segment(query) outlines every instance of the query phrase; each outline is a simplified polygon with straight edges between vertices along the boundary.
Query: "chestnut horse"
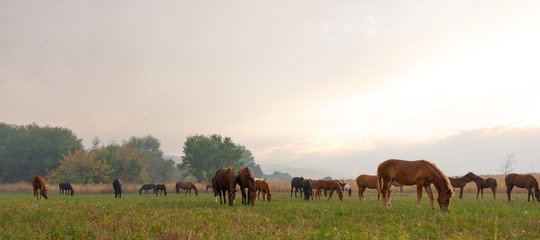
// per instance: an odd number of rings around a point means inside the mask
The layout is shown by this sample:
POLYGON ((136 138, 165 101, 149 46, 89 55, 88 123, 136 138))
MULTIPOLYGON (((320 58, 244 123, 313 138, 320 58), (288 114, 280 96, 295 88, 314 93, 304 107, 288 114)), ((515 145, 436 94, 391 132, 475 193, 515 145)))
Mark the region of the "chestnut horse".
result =
POLYGON ((116 178, 113 182, 113 186, 115 194, 115 198, 121 198, 121 196, 122 190, 120 181, 117 179, 116 178))
POLYGON ((467 183, 473 181, 473 176, 477 176, 474 173, 470 172, 468 173, 462 177, 448 177, 450 181, 453 188, 460 188, 460 193, 459 198, 462 199, 463 190, 467 183))
POLYGON ((252 170, 248 167, 244 167, 238 171, 237 180, 242 196, 242 204, 254 206, 255 201, 256 197, 255 182, 255 176, 252 170), (245 190, 247 187, 247 197, 245 190))
POLYGON ((329 195, 328 200, 332 199, 333 194, 334 190, 338 192, 339 199, 343 202, 343 192, 338 182, 334 180, 317 180, 314 185, 315 185, 317 190, 315 194, 317 196, 318 196, 320 202, 321 189, 322 190, 330 190, 330 194, 329 195))
POLYGON ((377 188, 377 176, 375 175, 369 175, 361 174, 363 175, 359 175, 356 179, 356 182, 359 190, 358 191, 359 199, 365 201, 363 194, 366 188, 375 189, 377 190, 378 199, 379 201, 380 195, 380 194, 377 188))
POLYGON ((269 186, 265 179, 259 180, 261 179, 256 179, 255 182, 255 189, 257 192, 257 198, 260 199, 260 194, 262 191, 263 197, 263 201, 267 201, 270 202, 271 200, 272 194, 270 190, 269 186))
POLYGON ((222 204, 222 194, 223 196, 223 200, 226 205, 227 202, 225 198, 225 193, 228 192, 229 204, 231 206, 233 206, 235 197, 236 189, 236 176, 234 171, 230 166, 227 168, 221 168, 217 170, 215 175, 212 179, 212 183, 214 191, 215 200, 217 203, 217 194, 220 198, 220 204, 222 204))
POLYGON ((521 188, 524 188, 528 190, 528 200, 530 203, 530 199, 532 195, 534 203, 536 196, 536 201, 540 201, 540 196, 539 183, 537 179, 533 176, 529 174, 518 174, 512 173, 505 176, 505 183, 507 188, 508 201, 511 201, 511 192, 514 186, 521 188), (534 189, 534 194, 532 193, 534 189))
POLYGON ((208 189, 213 189, 213 185, 211 184, 207 184, 206 187, 206 192, 208 192, 208 189))
POLYGON ((489 188, 492 190, 494 199, 495 199, 495 197, 497 186, 497 181, 493 178, 489 178, 485 179, 481 177, 474 174, 473 179, 473 180, 476 184, 477 188, 477 199, 478 199, 480 192, 483 200, 483 189, 485 188, 489 188))
POLYGON ((35 175, 32 180, 33 189, 34 193, 34 197, 36 197, 36 199, 42 200, 42 196, 43 197, 46 199, 48 199, 47 195, 47 191, 48 191, 46 187, 46 183, 44 179, 41 175, 35 175), (38 192, 39 189, 39 194, 38 192))
POLYGON ((424 187, 431 201, 431 208, 435 209, 433 198, 433 194, 429 185, 433 184, 438 192, 438 196, 437 200, 439 205, 442 210, 447 210, 450 204, 450 199, 454 194, 450 181, 442 171, 436 167, 436 165, 425 160, 411 161, 391 159, 385 161, 379 165, 377 170, 378 182, 378 189, 382 196, 383 205, 388 209, 391 208, 391 202, 389 189, 392 181, 405 185, 417 185, 417 208, 421 207, 420 202, 422 195, 422 187, 424 187))
POLYGON ((177 197, 179 193, 180 188, 181 189, 186 190, 185 195, 186 196, 189 190, 190 196, 192 188, 195 192, 196 196, 198 196, 198 191, 195 185, 191 182, 178 181, 177 183, 176 181, 176 187, 177 197))

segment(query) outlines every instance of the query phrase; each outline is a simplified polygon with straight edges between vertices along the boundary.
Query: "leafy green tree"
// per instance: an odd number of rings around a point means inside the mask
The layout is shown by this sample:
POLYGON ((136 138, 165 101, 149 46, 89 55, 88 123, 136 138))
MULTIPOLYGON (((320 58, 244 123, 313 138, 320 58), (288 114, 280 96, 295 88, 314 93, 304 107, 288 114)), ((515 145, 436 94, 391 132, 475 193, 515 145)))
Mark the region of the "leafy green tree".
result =
POLYGON ((29 181, 35 174, 46 175, 47 171, 56 169, 60 164, 59 160, 62 156, 74 151, 82 149, 82 140, 77 138, 75 134, 69 129, 57 127, 41 127, 33 123, 25 126, 18 126, 1 123, 0 126, 0 181, 5 182, 29 181))
POLYGON ((189 136, 184 144, 183 151, 182 163, 177 165, 177 166, 180 171, 184 170, 186 173, 182 175, 185 177, 190 175, 197 179, 200 182, 208 182, 214 175, 217 169, 230 166, 237 171, 242 166, 239 161, 242 156, 242 150, 228 137, 223 137, 220 135, 215 134, 208 136, 201 135, 189 136))
POLYGON ((239 147, 242 151, 242 156, 240 160, 241 164, 242 162, 243 167, 249 167, 253 172, 256 178, 262 178, 263 174, 263 172, 259 164, 256 163, 251 151, 246 148, 245 146, 239 145, 239 147))
POLYGON ((78 150, 73 153, 69 153, 68 155, 64 155, 60 162, 60 166, 55 170, 49 172, 48 179, 53 182, 66 182, 83 184, 102 183, 110 182, 110 176, 113 171, 109 165, 103 160, 99 160, 95 158, 95 152, 88 153, 81 150, 78 150))
POLYGON ((134 141, 138 149, 145 151, 149 154, 150 158, 149 165, 147 169, 147 173, 149 178, 152 182, 168 182, 173 181, 175 177, 175 173, 178 171, 175 167, 174 162, 170 159, 164 159, 163 154, 160 148, 161 144, 159 140, 150 135, 141 138, 135 137, 130 138, 130 141, 134 141))

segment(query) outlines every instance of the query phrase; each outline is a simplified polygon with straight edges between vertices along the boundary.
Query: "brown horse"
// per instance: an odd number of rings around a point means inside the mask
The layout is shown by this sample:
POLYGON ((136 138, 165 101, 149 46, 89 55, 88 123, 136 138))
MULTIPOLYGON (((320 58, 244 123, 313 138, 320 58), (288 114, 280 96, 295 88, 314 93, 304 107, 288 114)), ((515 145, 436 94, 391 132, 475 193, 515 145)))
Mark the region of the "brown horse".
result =
POLYGON ((46 199, 48 199, 47 195, 47 191, 48 191, 46 187, 46 183, 44 179, 41 175, 35 175, 32 180, 32 182, 34 193, 34 197, 36 197, 36 199, 42 200, 42 196, 43 197, 46 199), (39 194, 38 192, 39 189, 39 194))
POLYGON ((270 202, 271 200, 272 194, 268 184, 265 179, 261 180, 257 179, 255 181, 255 189, 257 192, 257 199, 260 199, 260 193, 262 192, 263 197, 263 201, 267 201, 270 202))
POLYGON ((217 170, 215 175, 212 179, 212 183, 214 191, 215 200, 217 203, 217 194, 220 198, 220 204, 222 204, 222 194, 223 196, 223 200, 226 205, 227 202, 225 198, 225 193, 228 192, 229 205, 233 207, 236 190, 236 176, 234 171, 230 166, 227 168, 221 168, 217 170))
POLYGON ((322 190, 330 190, 330 194, 329 195, 328 200, 332 199, 333 194, 334 190, 338 192, 339 199, 343 202, 343 192, 338 182, 334 180, 317 180, 314 184, 317 190, 315 194, 317 196, 318 196, 320 202, 321 189, 322 190))
POLYGON ((177 197, 179 194, 179 190, 181 189, 186 190, 185 195, 186 196, 189 190, 190 196, 192 188, 195 192, 196 196, 198 196, 198 191, 196 187, 192 182, 179 181, 177 182, 176 183, 176 187, 177 197))
POLYGON ((156 184, 155 186, 156 192, 155 190, 156 197, 159 191, 161 197, 163 193, 166 197, 167 195, 166 186, 163 184, 156 184))
POLYGON ((206 192, 208 192, 208 189, 213 189, 213 185, 211 184, 207 184, 206 187, 206 192))
MULTIPOLYGON (((359 199, 365 201, 363 194, 366 188, 375 189, 377 189, 377 175, 369 175, 361 174, 363 175, 359 175, 356 179, 356 182, 359 190, 358 191, 359 199)), ((379 191, 377 190, 378 199, 379 201, 380 196, 379 191)))
POLYGON ((242 204, 254 206, 255 198, 256 200, 255 180, 255 176, 252 170, 248 167, 244 167, 238 171, 237 180, 242 196, 242 204), (247 187, 247 197, 245 190, 247 187))
POLYGON ((477 188, 477 199, 478 199, 480 192, 483 200, 483 189, 485 188, 489 188, 492 190, 494 199, 496 198, 497 181, 493 178, 489 178, 485 179, 481 177, 474 174, 473 175, 473 180, 476 184, 477 188))
POLYGON ((511 201, 511 192, 514 186, 521 188, 524 188, 528 190, 528 200, 530 203, 530 199, 532 195, 534 203, 536 196, 536 201, 540 201, 540 196, 539 183, 537 179, 533 176, 529 174, 518 174, 512 173, 505 176, 505 183, 507 188, 508 201, 511 201), (532 193, 534 189, 534 194, 532 193))
POLYGON ((411 161, 391 159, 385 161, 379 165, 377 170, 378 182, 378 188, 382 196, 383 205, 388 209, 391 208, 391 201, 389 191, 392 181, 405 185, 417 185, 417 196, 418 200, 417 204, 417 208, 421 207, 420 202, 422 195, 422 187, 424 187, 431 201, 431 206, 434 210, 433 193, 429 185, 433 184, 438 192, 438 196, 437 200, 439 205, 442 210, 447 210, 450 204, 450 199, 454 194, 452 187, 449 180, 443 172, 434 164, 424 160, 411 161))
POLYGON ((465 175, 466 176, 460 177, 449 177, 452 187, 456 188, 460 188, 460 193, 459 198, 462 199, 463 190, 467 183, 473 181, 473 176, 477 176, 474 173, 470 172, 465 175))

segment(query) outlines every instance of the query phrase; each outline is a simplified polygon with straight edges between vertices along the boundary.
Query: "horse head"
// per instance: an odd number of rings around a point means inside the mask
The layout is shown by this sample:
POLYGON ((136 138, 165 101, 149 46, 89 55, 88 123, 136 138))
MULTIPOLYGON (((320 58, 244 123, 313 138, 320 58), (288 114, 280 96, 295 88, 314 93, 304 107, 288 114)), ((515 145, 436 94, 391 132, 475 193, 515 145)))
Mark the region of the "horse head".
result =
POLYGON ((48 198, 47 194, 48 190, 45 186, 43 186, 42 195, 45 199, 49 199, 48 198))
POLYGON ((454 194, 453 190, 452 189, 448 189, 446 192, 442 191, 438 193, 438 197, 437 200, 441 210, 446 211, 447 211, 450 205, 450 199, 454 194))

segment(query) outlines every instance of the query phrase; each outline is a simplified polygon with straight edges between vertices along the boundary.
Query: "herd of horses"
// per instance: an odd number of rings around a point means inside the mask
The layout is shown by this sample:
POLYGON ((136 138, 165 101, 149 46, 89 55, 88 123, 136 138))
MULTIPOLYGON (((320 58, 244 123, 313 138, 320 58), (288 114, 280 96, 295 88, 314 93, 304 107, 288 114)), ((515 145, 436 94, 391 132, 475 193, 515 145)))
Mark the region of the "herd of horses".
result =
MULTIPOLYGON (((366 188, 378 190, 378 201, 381 197, 384 208, 391 209, 391 186, 399 187, 403 193, 403 186, 416 186, 417 194, 417 207, 420 208, 423 188, 426 192, 431 202, 431 208, 435 209, 433 193, 430 186, 433 185, 438 193, 437 200, 440 209, 447 210, 450 204, 450 199, 454 194, 453 188, 460 188, 459 198, 463 198, 463 189, 467 183, 474 181, 477 187, 477 197, 483 197, 483 189, 488 187, 492 190, 494 199, 496 197, 497 181, 492 178, 485 179, 471 172, 461 177, 447 177, 435 164, 424 160, 410 161, 404 160, 390 159, 381 163, 377 169, 377 175, 359 175, 356 180, 360 200, 365 201, 363 194, 366 188)), ((263 201, 271 201, 272 195, 268 183, 263 179, 256 179, 251 169, 247 167, 243 168, 236 172, 231 168, 219 168, 212 179, 210 184, 206 185, 206 191, 212 188, 216 203, 218 195, 220 204, 227 204, 227 198, 231 207, 234 203, 238 184, 242 197, 242 204, 254 206, 255 201, 262 194, 263 201)), ((314 180, 301 177, 294 177, 291 182, 291 198, 300 192, 300 197, 308 201, 315 198, 320 199, 323 191, 330 201, 336 191, 341 202, 346 191, 351 195, 351 188, 349 184, 335 180, 314 180)), ((518 174, 512 173, 505 176, 505 184, 507 188, 508 201, 511 201, 511 192, 514 187, 525 188, 528 192, 528 202, 532 196, 533 201, 540 201, 540 193, 538 180, 530 174, 518 174)), ((32 183, 36 199, 48 198, 45 180, 42 176, 37 175, 32 178, 32 183)), ((145 184, 139 189, 139 194, 152 190, 156 195, 160 192, 166 196, 167 192, 164 184, 145 184)), ((176 186, 177 196, 181 189, 186 191, 184 195, 193 190, 198 196, 198 190, 193 182, 177 181, 176 186)), ((59 183, 60 195, 74 193, 72 186, 68 183, 59 183)), ((113 182, 115 198, 121 198, 122 188, 120 181, 116 178, 113 182)))

